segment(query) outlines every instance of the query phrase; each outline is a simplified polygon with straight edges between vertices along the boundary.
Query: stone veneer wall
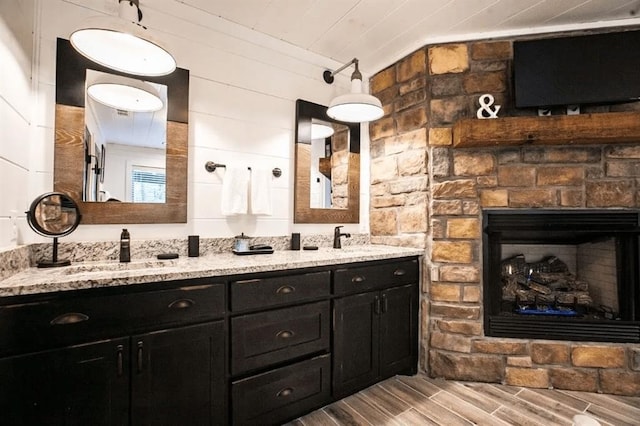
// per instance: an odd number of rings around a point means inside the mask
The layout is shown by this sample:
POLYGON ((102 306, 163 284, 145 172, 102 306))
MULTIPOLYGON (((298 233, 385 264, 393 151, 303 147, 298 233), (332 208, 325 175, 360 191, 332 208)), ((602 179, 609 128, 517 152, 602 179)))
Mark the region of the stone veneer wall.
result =
MULTIPOLYGON (((537 388, 557 388, 640 396, 640 345, 496 338, 484 337, 482 304, 481 211, 485 208, 640 208, 640 145, 600 146, 532 146, 473 149, 452 149, 452 126, 460 118, 474 117, 480 94, 491 93, 502 107, 499 116, 536 115, 536 110, 514 110, 511 92, 512 39, 425 46, 374 76, 371 81, 372 92, 382 100, 386 116, 371 124, 371 241, 426 248, 421 307, 422 314, 421 367, 432 376, 454 379, 494 382, 537 388)), ((638 109, 637 103, 604 107, 590 107, 587 112, 602 112, 638 109)))

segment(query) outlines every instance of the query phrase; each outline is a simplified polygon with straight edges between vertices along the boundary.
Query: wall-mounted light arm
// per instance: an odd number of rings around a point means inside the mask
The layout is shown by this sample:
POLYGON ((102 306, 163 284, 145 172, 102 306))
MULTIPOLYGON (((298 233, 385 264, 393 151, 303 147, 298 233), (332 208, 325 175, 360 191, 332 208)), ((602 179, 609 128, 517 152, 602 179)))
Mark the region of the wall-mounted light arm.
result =
POLYGON ((351 92, 337 97, 331 101, 327 110, 327 116, 343 122, 362 122, 373 121, 381 118, 384 114, 380 100, 373 96, 362 92, 362 75, 359 70, 358 65, 358 59, 354 57, 351 61, 334 71, 326 70, 323 74, 324 81, 329 84, 333 83, 335 75, 352 65, 355 65, 355 69, 351 76, 351 92))
POLYGON ((353 59, 336 70, 334 71, 329 70, 325 70, 323 74, 323 78, 326 83, 331 84, 334 82, 334 76, 338 74, 345 69, 355 63, 355 70, 352 76, 352 80, 356 74, 358 75, 360 80, 363 78, 359 71, 358 66, 358 58, 353 58, 353 59))

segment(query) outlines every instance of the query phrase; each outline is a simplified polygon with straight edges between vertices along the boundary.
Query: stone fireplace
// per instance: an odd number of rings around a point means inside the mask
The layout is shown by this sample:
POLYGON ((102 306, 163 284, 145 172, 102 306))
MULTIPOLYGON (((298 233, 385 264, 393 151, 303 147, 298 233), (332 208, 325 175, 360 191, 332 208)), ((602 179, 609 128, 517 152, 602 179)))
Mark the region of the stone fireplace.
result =
POLYGON ((572 210, 498 210, 488 209, 483 211, 483 290, 484 332, 486 336, 597 342, 640 343, 640 295, 638 239, 640 234, 640 214, 632 211, 572 210))
MULTIPOLYGON (((499 335, 490 322, 501 315, 491 291, 487 286, 492 279, 485 274, 484 212, 491 210, 542 212, 549 210, 568 212, 579 210, 632 213, 636 218, 640 203, 640 138, 629 137, 628 125, 613 125, 604 130, 610 139, 605 143, 581 143, 573 138, 570 128, 549 145, 539 144, 533 131, 519 145, 494 138, 491 144, 468 148, 454 147, 455 128, 459 121, 475 117, 479 96, 490 92, 501 106, 500 117, 528 118, 544 129, 543 117, 537 118, 535 110, 517 110, 513 107, 511 83, 512 40, 505 39, 424 46, 371 78, 371 91, 382 100, 386 116, 370 125, 371 181, 370 219, 371 241, 377 243, 425 247, 425 258, 421 307, 421 368, 431 376, 462 380, 485 381, 528 387, 565 389, 640 396, 640 346, 635 328, 631 330, 632 337, 605 341, 592 336, 581 339, 560 335, 499 335)), ((584 264, 596 265, 592 258, 604 259, 603 252, 628 253, 617 248, 617 235, 612 240, 591 241, 591 252, 584 254, 575 242, 556 241, 565 248, 541 253, 529 250, 542 244, 532 238, 504 241, 494 262, 498 264, 507 257, 524 253, 526 263, 534 263, 550 254, 563 259, 575 275, 579 263, 581 275, 593 276, 598 271, 585 269, 584 264)), ((592 305, 604 305, 625 319, 596 320, 606 326, 638 321, 637 313, 625 317, 627 297, 615 298, 620 291, 607 291, 590 281, 588 287, 592 305)), ((640 110, 640 103, 586 107, 582 114, 598 113, 608 122, 606 114, 640 110)), ((621 279, 609 269, 601 273, 615 276, 616 287, 621 279)), ((553 321, 549 317, 534 320, 553 321)))

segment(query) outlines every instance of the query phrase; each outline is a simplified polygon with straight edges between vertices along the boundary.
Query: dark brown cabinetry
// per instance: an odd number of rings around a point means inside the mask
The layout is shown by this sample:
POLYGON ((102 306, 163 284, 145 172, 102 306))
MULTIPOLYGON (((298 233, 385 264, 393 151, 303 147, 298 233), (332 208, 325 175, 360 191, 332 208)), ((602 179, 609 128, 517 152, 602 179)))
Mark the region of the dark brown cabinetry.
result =
POLYGON ((231 282, 232 313, 241 312, 230 319, 231 361, 231 399, 233 423, 239 425, 261 425, 276 424, 329 402, 331 397, 330 387, 331 381, 330 335, 331 331, 330 308, 331 272, 327 270, 318 272, 300 273, 291 272, 286 275, 231 282))
POLYGON ((252 314, 232 318, 231 323, 232 360, 231 367, 232 374, 238 374, 258 369, 318 352, 329 350, 330 340, 330 314, 329 301, 323 301, 299 306, 252 314))
POLYGON ((417 365, 418 281, 417 258, 408 258, 230 276, 212 279, 196 279, 0 299, 0 408, 2 425, 197 425, 266 425, 283 423, 394 374, 415 374, 417 365))
POLYGON ((334 300, 333 389, 333 396, 339 399, 385 378, 398 374, 415 374, 417 366, 418 324, 418 299, 417 290, 418 270, 416 261, 401 262, 368 266, 361 268, 343 269, 336 271, 334 284, 336 291, 345 295, 334 300))
POLYGON ((186 327, 152 332, 132 337, 131 342, 132 355, 131 388, 132 396, 131 425, 199 425, 226 424, 226 414, 224 352, 225 331, 223 320, 186 327))
POLYGON ((22 347, 2 347, 7 353, 18 352, 0 359, 0 407, 3 412, 3 425, 173 425, 187 421, 190 425, 224 424, 228 420, 225 383, 225 324, 223 320, 186 325, 197 320, 223 318, 225 284, 208 284, 142 293, 90 295, 83 297, 73 294, 64 299, 54 298, 0 306, 0 317, 6 321, 0 332, 15 342, 27 341, 22 347), (26 340, 27 336, 14 336, 26 330, 31 331, 32 342, 26 340), (104 340, 65 346, 69 342, 86 342, 101 336, 104 340), (146 329, 151 331, 133 334, 146 329), (29 353, 34 348, 42 350, 29 353), (13 330, 7 324, 15 325, 13 330))
POLYGON ((292 364, 233 382, 231 390, 231 397, 233 401, 233 416, 234 424, 249 425, 260 425, 277 424, 287 419, 295 417, 327 403, 331 398, 330 385, 331 363, 329 353, 317 357, 292 364))
POLYGON ((94 425, 98 426, 127 425, 129 420, 129 339, 123 338, 110 341, 98 342, 66 348, 0 359, 0 409, 2 413, 1 424, 9 426, 38 425, 94 425))

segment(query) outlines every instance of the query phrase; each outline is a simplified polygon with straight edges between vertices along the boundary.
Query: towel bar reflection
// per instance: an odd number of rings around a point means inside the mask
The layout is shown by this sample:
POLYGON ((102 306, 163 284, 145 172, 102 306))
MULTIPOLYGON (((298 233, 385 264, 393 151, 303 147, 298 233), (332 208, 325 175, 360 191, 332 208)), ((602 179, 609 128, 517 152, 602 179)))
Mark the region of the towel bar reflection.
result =
MULTIPOLYGON (((212 161, 207 161, 205 164, 205 168, 209 173, 215 172, 217 168, 226 168, 226 164, 216 163, 212 161)), ((281 176, 283 171, 279 168, 273 168, 272 171, 273 176, 277 178, 281 176)), ((248 170, 251 170, 251 167, 248 167, 248 170)))

